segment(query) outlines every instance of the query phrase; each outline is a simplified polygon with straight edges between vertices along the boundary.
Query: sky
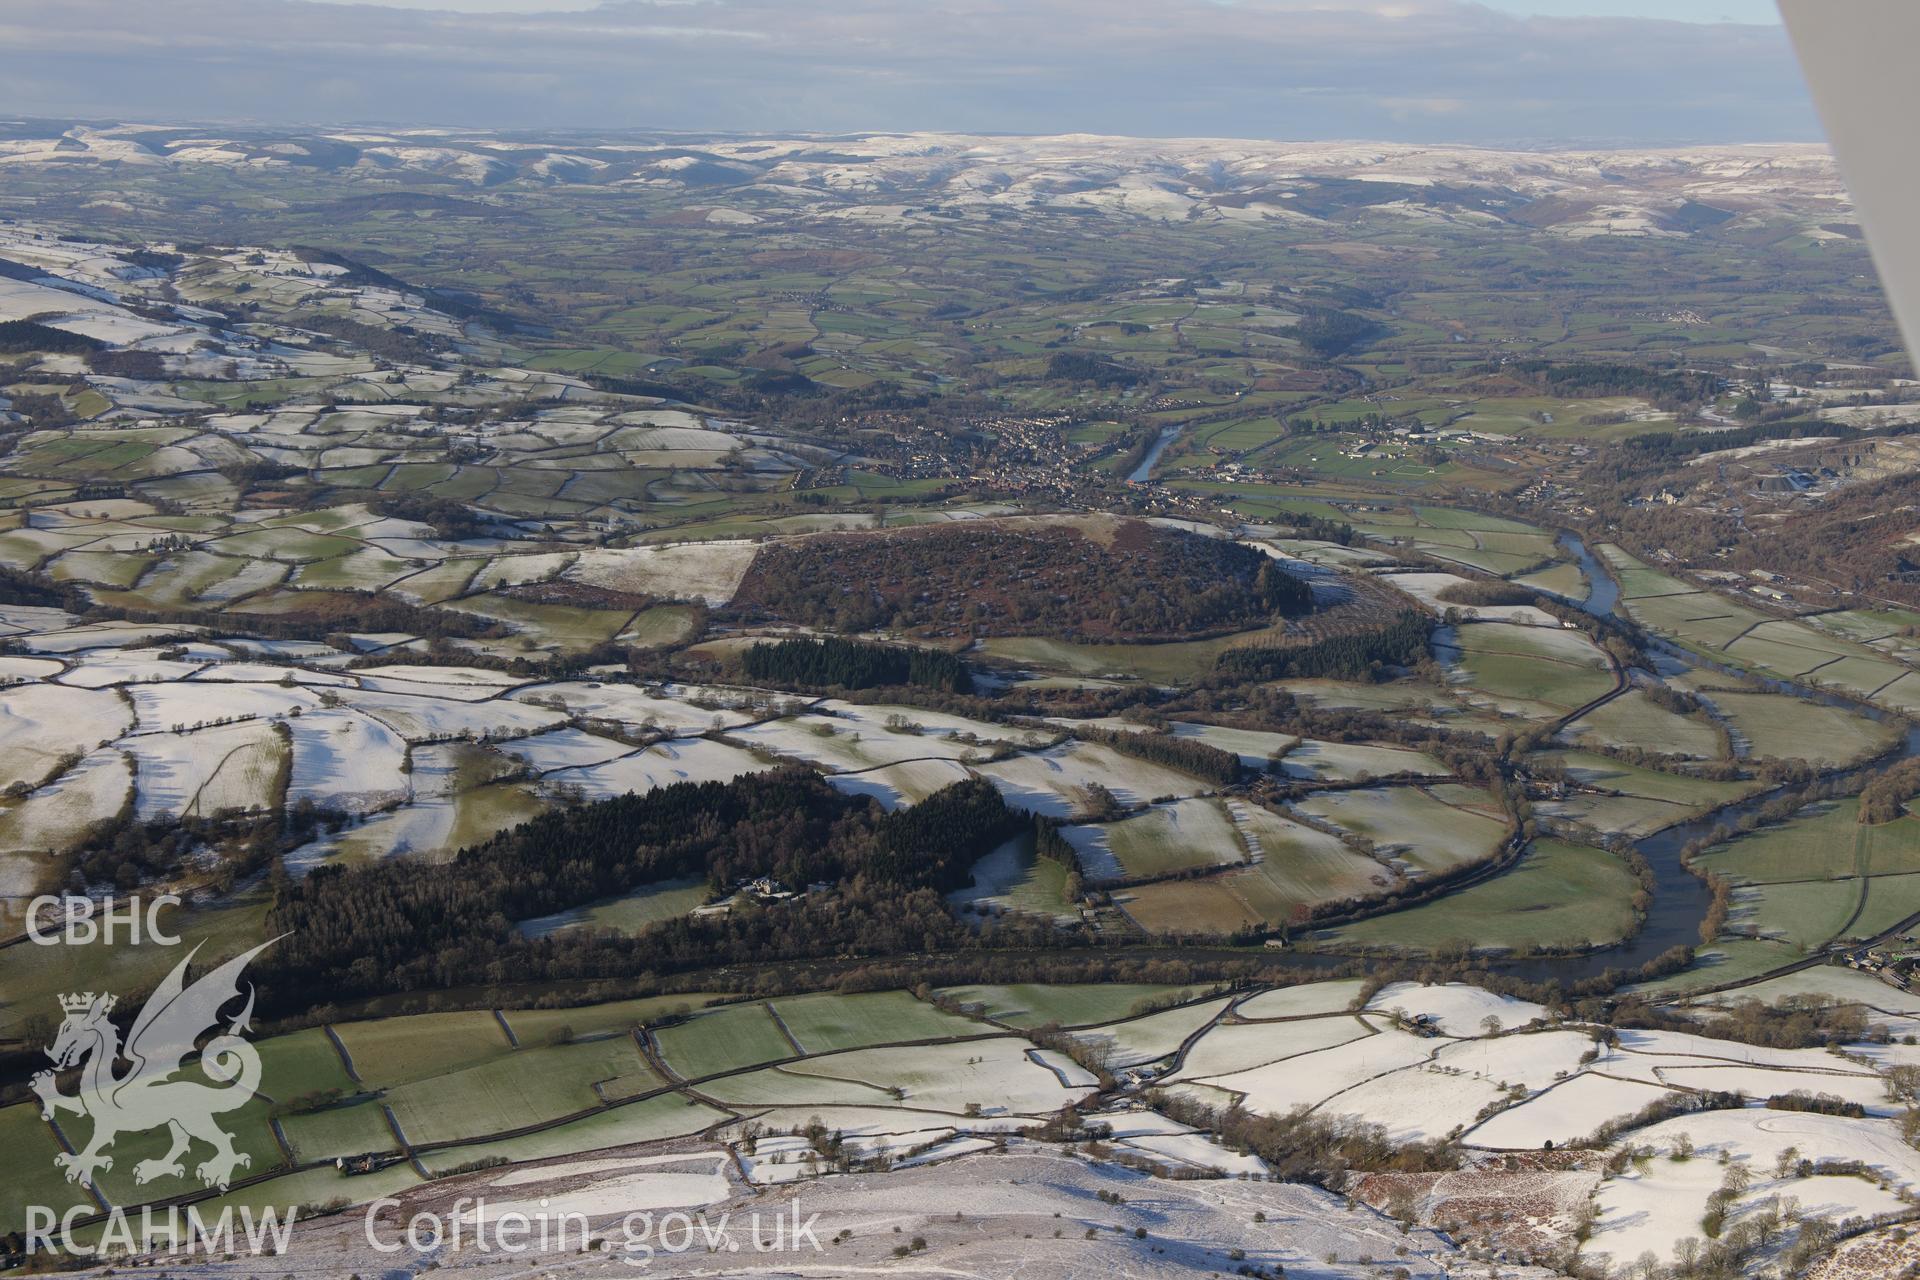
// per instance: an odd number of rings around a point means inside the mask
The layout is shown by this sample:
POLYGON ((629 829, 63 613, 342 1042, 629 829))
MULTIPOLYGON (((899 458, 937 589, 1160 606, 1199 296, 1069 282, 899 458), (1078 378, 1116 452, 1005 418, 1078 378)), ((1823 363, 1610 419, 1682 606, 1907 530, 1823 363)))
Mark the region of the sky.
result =
POLYGON ((0 113, 8 115, 301 124, 364 122, 551 131, 565 128, 772 132, 929 130, 1568 145, 1815 140, 1820 132, 1770 0, 893 0, 139 0, 0 0, 0 113))
POLYGON ((1491 7, 1521 14, 1566 17, 1612 16, 1617 17, 1658 18, 1700 23, 1743 23, 1777 25, 1781 18, 1773 0, 1490 0, 1491 7))

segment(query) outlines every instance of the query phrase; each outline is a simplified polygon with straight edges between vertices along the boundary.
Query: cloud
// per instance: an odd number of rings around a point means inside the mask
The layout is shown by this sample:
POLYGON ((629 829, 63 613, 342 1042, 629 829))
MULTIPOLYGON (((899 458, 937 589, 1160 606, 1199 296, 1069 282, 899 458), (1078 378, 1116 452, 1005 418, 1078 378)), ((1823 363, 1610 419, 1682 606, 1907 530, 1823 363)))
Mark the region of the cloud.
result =
POLYGON ((442 0, 474 11, 291 0, 11 0, 0 11, 0 80, 10 84, 6 109, 24 114, 308 121, 346 119, 504 127, 646 127, 692 130, 939 130, 1478 141, 1789 141, 1819 136, 1781 30, 1606 19, 1521 17, 1462 0, 629 0, 579 11, 566 0, 442 0))

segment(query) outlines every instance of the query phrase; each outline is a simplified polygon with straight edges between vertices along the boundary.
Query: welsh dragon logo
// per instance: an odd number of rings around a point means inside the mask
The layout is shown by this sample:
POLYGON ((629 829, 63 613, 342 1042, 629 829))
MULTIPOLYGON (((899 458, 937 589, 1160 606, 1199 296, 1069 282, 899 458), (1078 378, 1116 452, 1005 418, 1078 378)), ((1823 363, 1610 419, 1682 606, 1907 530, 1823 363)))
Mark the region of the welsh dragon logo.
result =
POLYGON ((212 1155, 195 1166, 195 1174, 208 1187, 228 1188, 236 1170, 250 1166, 250 1156, 239 1150, 215 1118, 243 1106, 253 1097, 260 1078, 260 1058, 254 1046, 241 1037, 251 1018, 254 1000, 251 984, 247 985, 245 1006, 220 1029, 220 1010, 241 995, 239 977, 248 962, 270 943, 263 943, 214 969, 188 986, 185 980, 197 946, 172 971, 142 1007, 123 1041, 110 1018, 117 997, 89 992, 59 997, 65 1017, 48 1054, 57 1071, 80 1066, 79 1092, 70 1096, 60 1092, 55 1070, 42 1070, 30 1082, 49 1121, 63 1111, 88 1118, 93 1126, 84 1150, 55 1156, 68 1181, 92 1185, 98 1170, 112 1170, 113 1160, 104 1150, 121 1134, 168 1128, 171 1140, 165 1155, 142 1161, 133 1168, 136 1183, 185 1174, 184 1161, 196 1141, 212 1148, 212 1155), (197 1050, 201 1071, 214 1085, 174 1077, 185 1071, 204 1033, 218 1033, 197 1050))

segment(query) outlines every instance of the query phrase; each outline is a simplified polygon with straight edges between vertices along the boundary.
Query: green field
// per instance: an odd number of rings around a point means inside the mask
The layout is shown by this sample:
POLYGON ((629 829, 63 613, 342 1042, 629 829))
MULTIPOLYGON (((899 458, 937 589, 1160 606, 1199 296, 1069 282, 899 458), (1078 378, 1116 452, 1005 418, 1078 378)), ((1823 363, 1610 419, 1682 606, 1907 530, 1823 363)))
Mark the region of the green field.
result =
POLYGON ((1068 901, 1069 873, 1063 862, 1036 856, 1032 833, 1023 833, 992 851, 971 868, 972 886, 951 892, 948 900, 956 905, 1012 911, 1054 918, 1071 918, 1072 904, 1068 901))
POLYGON ((589 1110, 602 1104, 594 1085, 603 1085, 610 1096, 626 1096, 660 1087, 665 1083, 646 1064, 632 1038, 617 1034, 570 1044, 523 1047, 501 1058, 387 1090, 385 1098, 408 1140, 416 1146, 468 1140, 589 1110))
POLYGON ((1067 1027, 1096 1025, 1127 1017, 1147 1004, 1199 996, 1204 988, 1141 984, 1018 984, 965 986, 942 989, 939 993, 966 1005, 978 1005, 989 1018, 1020 1030, 1051 1024, 1067 1027))
POLYGON ((394 1087, 472 1066, 513 1051, 505 1032, 491 1012, 467 1011, 338 1024, 333 1029, 349 1053, 358 1078, 375 1087, 394 1087))
POLYGON ((1118 822, 1067 829, 1064 834, 1082 852, 1084 864, 1089 853, 1105 852, 1116 862, 1125 878, 1147 879, 1185 870, 1243 862, 1247 854, 1221 801, 1198 798, 1155 806, 1143 813, 1118 822))
POLYGON ((1332 947, 1362 946, 1429 951, 1457 945, 1494 949, 1561 948, 1611 944, 1627 937, 1636 924, 1631 899, 1638 885, 1623 860, 1597 849, 1550 840, 1537 841, 1512 870, 1428 904, 1364 920, 1318 935, 1323 944, 1332 947))
POLYGON ((659 1029, 655 1036, 667 1065, 684 1078, 697 1079, 762 1063, 794 1057, 798 1052, 761 1002, 720 1006, 695 1013, 684 1023, 659 1029))
POLYGON ((1803 952, 1783 942, 1723 937, 1698 950, 1693 965, 1678 973, 1647 983, 1631 985, 1626 990, 1654 995, 1685 993, 1742 981, 1805 959, 1803 952))
MULTIPOLYGON (((1458 649, 1451 651, 1470 687, 1499 701, 1547 705, 1567 709, 1580 706, 1612 690, 1615 681, 1605 654, 1578 632, 1496 623, 1476 623, 1451 629, 1458 649)), ((1436 645, 1443 658, 1450 653, 1436 645)))
POLYGON ((1656 704, 1645 692, 1635 689, 1604 704, 1569 725, 1562 736, 1578 743, 1620 748, 1628 747, 1701 759, 1716 759, 1725 756, 1722 734, 1710 720, 1698 715, 1679 715, 1656 704))
POLYGON ((1703 695, 1749 743, 1749 753, 1753 758, 1798 759, 1831 765, 1844 765, 1874 756, 1891 747, 1900 735, 1892 726, 1840 708, 1777 694, 1713 690, 1703 695))
POLYGON ((1535 808, 1540 814, 1597 828, 1602 832, 1615 831, 1644 835, 1741 798, 1765 787, 1759 780, 1723 782, 1640 768, 1585 751, 1541 752, 1535 758, 1544 765, 1564 769, 1572 788, 1565 799, 1539 802, 1535 808))
POLYGON ((728 1118, 726 1114, 677 1094, 665 1094, 622 1105, 529 1135, 446 1148, 422 1157, 428 1171, 437 1174, 482 1160, 531 1161, 653 1141, 697 1133, 728 1118))
POLYGON ((66 1180, 54 1157, 62 1150, 51 1127, 41 1116, 37 1099, 0 1108, 0 1171, 0 1234, 25 1229, 28 1206, 44 1206, 63 1213, 70 1206, 94 1204, 84 1189, 66 1180))
POLYGON ((1725 937, 1751 936, 1782 942, 1803 952, 1813 952, 1848 929, 1862 904, 1866 880, 1837 880, 1756 885, 1734 891, 1725 937))
POLYGON ((705 904, 712 896, 705 879, 688 879, 658 882, 615 898, 607 899, 552 916, 520 921, 517 926, 522 933, 535 937, 574 930, 601 930, 630 935, 667 920, 678 918, 705 904))
POLYGON ((1222 638, 1154 644, 1110 644, 1082 643, 1043 637, 992 637, 981 641, 981 648, 990 656, 1015 664, 1029 665, 1081 675, 1132 678, 1168 684, 1189 683, 1210 668, 1219 654, 1230 648, 1258 644, 1282 634, 1279 628, 1254 630, 1222 638))
POLYGON ((1153 933, 1229 933, 1242 928, 1274 928, 1292 923, 1303 909, 1325 902, 1376 896, 1399 882, 1399 877, 1383 863, 1359 855, 1335 837, 1252 804, 1242 804, 1241 828, 1258 854, 1252 865, 1201 878, 1169 881, 1127 889, 1117 898, 1130 918, 1153 933))
POLYGON ((1705 853, 1698 859, 1702 865, 1749 883, 1835 879, 1920 872, 1920 818, 1905 817, 1878 826, 1858 823, 1858 800, 1843 798, 1810 806, 1785 823, 1765 827, 1705 853))
POLYGON ((282 1101, 334 1089, 352 1093, 354 1086, 331 1040, 322 1028, 308 1028, 260 1041, 257 1046, 261 1060, 261 1091, 274 1099, 282 1101))
POLYGON ((285 1115, 280 1118, 281 1129, 299 1162, 308 1162, 364 1153, 400 1150, 399 1138, 392 1129, 378 1100, 365 1100, 349 1104, 285 1115))
POLYGON ((572 1007, 506 1010, 502 1012, 522 1046, 542 1044, 564 1031, 576 1038, 612 1034, 626 1034, 636 1027, 649 1025, 666 1017, 700 1008, 718 997, 702 993, 686 993, 572 1007))
POLYGON ((809 1054, 831 1052, 891 1042, 982 1034, 990 1028, 942 1012, 902 991, 844 995, 827 994, 775 1000, 773 1010, 796 1042, 809 1054))
MULTIPOLYGON (((1912 669, 1878 651, 1846 637, 1849 627, 1823 628, 1804 621, 1775 618, 1720 595, 1703 591, 1651 568, 1619 548, 1604 544, 1599 550, 1617 570, 1626 611, 1645 627, 1679 641, 1682 645, 1739 668, 1881 702, 1901 710, 1920 706, 1920 690, 1909 691, 1903 683, 1912 669)), ((1827 736, 1844 738, 1844 731, 1830 728, 1827 736)))

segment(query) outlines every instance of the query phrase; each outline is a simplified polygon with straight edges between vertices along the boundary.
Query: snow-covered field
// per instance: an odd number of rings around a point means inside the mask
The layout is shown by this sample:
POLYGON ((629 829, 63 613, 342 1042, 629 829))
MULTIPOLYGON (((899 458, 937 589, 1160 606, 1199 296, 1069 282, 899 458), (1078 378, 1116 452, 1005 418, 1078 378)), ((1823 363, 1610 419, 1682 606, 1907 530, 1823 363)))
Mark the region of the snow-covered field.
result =
POLYGON ((966 766, 951 760, 917 760, 860 772, 835 774, 829 784, 846 794, 871 796, 889 811, 909 806, 946 787, 967 779, 972 774, 966 766))
POLYGON ((1329 781, 1350 781, 1365 776, 1383 778, 1403 774, 1441 776, 1449 772, 1442 763, 1426 753, 1400 748, 1305 739, 1288 751, 1281 761, 1281 769, 1287 776, 1329 781))
POLYGON ((1451 609, 1470 619, 1509 622, 1524 625, 1559 628, 1561 624, 1558 619, 1531 605, 1464 605, 1452 603, 1439 598, 1440 593, 1450 587, 1466 585, 1469 581, 1454 574, 1440 572, 1383 573, 1382 579, 1393 584, 1422 602, 1436 613, 1443 613, 1451 609))
POLYGON ((1071 817, 1084 806, 1084 788, 1093 782, 1104 786, 1124 806, 1135 807, 1164 796, 1191 796, 1211 788, 1196 778, 1165 767, 1129 757, 1101 744, 1073 741, 1059 747, 978 766, 978 772, 993 781, 1011 806, 1055 817, 1071 817))
POLYGON ((337 696, 345 704, 386 725, 411 742, 459 737, 475 739, 518 738, 543 732, 565 722, 565 713, 497 697, 479 701, 453 700, 418 694, 375 691, 343 691, 337 696))
POLYGON ((598 765, 558 770, 546 776, 551 781, 580 787, 587 799, 600 799, 631 792, 641 793, 658 787, 686 781, 727 781, 745 774, 764 771, 772 767, 744 750, 706 739, 674 739, 598 765))
POLYGON ((1238 1008, 1239 1016, 1249 1019, 1277 1019, 1334 1013, 1348 1010, 1360 997, 1365 985, 1362 979, 1344 979, 1277 988, 1257 994, 1243 1001, 1238 1008))
POLYGON ((751 541, 717 541, 612 549, 585 550, 565 576, 585 584, 679 600, 700 600, 717 607, 730 601, 758 550, 751 541))
MULTIPOLYGON (((557 707, 574 716, 613 721, 635 731, 654 729, 675 734, 703 732, 715 727, 730 727, 748 723, 757 715, 728 707, 704 707, 684 697, 661 696, 637 685, 596 682, 569 681, 531 685, 516 690, 511 696, 516 700, 557 707)), ((809 699, 793 698, 794 706, 805 706, 809 699)))
POLYGON ((118 693, 101 690, 66 689, 44 684, 31 684, 0 691, 0 790, 20 781, 32 787, 47 779, 69 753, 84 754, 105 742, 114 740, 133 725, 134 711, 118 693))
POLYGON ((1426 986, 1410 983, 1395 983, 1382 988, 1367 1005, 1368 1010, 1406 1013, 1411 1016, 1428 1016, 1442 1032, 1452 1035, 1472 1035, 1480 1033, 1486 1018, 1497 1018, 1506 1030, 1523 1026, 1545 1017, 1546 1011, 1539 1005, 1501 996, 1467 984, 1458 983, 1441 986, 1426 986))
MULTIPOLYGON (((1274 1062, 1334 1047, 1374 1034, 1374 1029, 1360 1018, 1329 1016, 1288 1022, 1221 1024, 1204 1035, 1186 1054, 1174 1079, 1199 1079, 1231 1075, 1274 1062)), ((1244 1015, 1248 1009, 1244 1003, 1239 1010, 1244 1015)))
POLYGON ((1314 1107, 1349 1088, 1430 1059, 1443 1043, 1386 1027, 1372 1034, 1296 1059, 1287 1059, 1198 1081, 1242 1096, 1249 1109, 1281 1115, 1298 1106, 1314 1107))
POLYGON ((833 773, 864 770, 921 759, 985 759, 990 749, 971 747, 946 736, 895 731, 880 725, 842 720, 837 716, 807 714, 729 731, 728 740, 809 763, 833 773))
POLYGON ((1600 1216, 1583 1251, 1626 1263, 1649 1251, 1662 1260, 1671 1260, 1683 1239, 1703 1239, 1702 1223, 1710 1196, 1725 1182, 1726 1161, 1746 1167, 1752 1182, 1736 1199, 1732 1221, 1777 1196, 1796 1199, 1801 1213, 1839 1220, 1903 1211, 1907 1204, 1875 1179, 1903 1189, 1920 1185, 1920 1153, 1902 1142, 1891 1126, 1880 1121, 1746 1108, 1698 1113, 1665 1121, 1630 1135, 1636 1147, 1651 1148, 1654 1156, 1603 1182, 1596 1198, 1600 1216), (1859 1162, 1873 1171, 1873 1178, 1773 1176, 1782 1155, 1790 1150, 1794 1160, 1859 1162), (1675 1159, 1683 1138, 1694 1148, 1690 1158, 1675 1159))
POLYGON ((1496 1115, 1466 1135, 1466 1141, 1475 1146, 1496 1149, 1539 1150, 1548 1142, 1564 1147, 1595 1134, 1604 1124, 1636 1113, 1660 1099, 1674 1097, 1672 1090, 1593 1072, 1581 1074, 1513 1108, 1496 1115))
POLYGON ((138 792, 136 815, 147 820, 168 815, 210 815, 227 808, 266 809, 278 798, 272 793, 287 747, 270 723, 250 720, 231 725, 174 733, 135 734, 122 741, 122 746, 134 763, 138 792))
MULTIPOLYGON (((297 874, 334 856, 378 856, 382 841, 394 851, 439 852, 450 838, 472 838, 567 794, 601 798, 687 781, 726 780, 795 761, 829 774, 840 789, 898 809, 982 770, 1015 798, 1063 814, 1084 803, 1087 783, 1099 782, 1126 805, 1199 788, 1197 780, 1090 743, 1055 744, 1057 734, 917 708, 814 699, 773 690, 630 682, 617 676, 539 683, 488 667, 370 661, 320 642, 209 638, 203 629, 104 623, 80 625, 60 610, 14 606, 0 610, 0 626, 37 656, 6 655, 0 696, 0 782, 27 788, 0 817, 0 836, 62 849, 109 803, 103 773, 61 784, 62 770, 105 745, 137 771, 137 814, 144 819, 307 802, 359 818, 358 824, 302 847, 288 862, 297 874), (501 774, 537 778, 541 795, 487 793, 469 825, 459 793, 501 774), (484 754, 453 765, 433 754, 437 743, 472 744, 484 754)), ((361 508, 342 508, 330 528, 383 524, 361 508)), ((358 649, 403 645, 403 635, 348 637, 358 649)), ((111 520, 116 499, 71 519, 111 520)))
MULTIPOLYGON (((125 752, 107 747, 87 754, 73 767, 0 814, 0 851, 10 854, 62 853, 70 849, 91 824, 113 817, 121 809, 133 786, 133 773, 125 752)), ((11 886, 0 890, 0 895, 27 896, 50 868, 37 858, 18 864, 14 877, 0 875, 11 886), (28 882, 25 888, 12 887, 20 878, 28 882)))
POLYGON ((569 727, 565 727, 499 744, 502 753, 524 762, 537 773, 596 765, 633 753, 639 749, 635 745, 569 727))
POLYGON ((1045 1115, 1090 1093, 1089 1088, 1064 1086, 1054 1072, 1026 1057, 1026 1042, 1013 1036, 948 1044, 858 1050, 808 1059, 784 1069, 788 1074, 857 1083, 878 1090, 899 1089, 906 1106, 963 1113, 974 1103, 986 1115, 1045 1115))
POLYGON ((283 717, 298 709, 301 713, 321 707, 321 696, 306 684, 254 684, 181 680, 132 686, 127 692, 138 717, 138 728, 143 731, 177 730, 222 720, 283 717))
POLYGON ((1171 1055, 1224 1012, 1229 1002, 1222 999, 1182 1006, 1122 1022, 1076 1033, 1074 1038, 1092 1047, 1104 1057, 1110 1068, 1131 1067, 1153 1062, 1171 1055))
POLYGON ((410 791, 406 770, 406 740, 378 720, 346 709, 319 711, 287 722, 294 741, 289 803, 311 798, 319 806, 354 812, 365 812, 404 800, 410 791))
POLYGON ((1323 1101, 1319 1109, 1329 1113, 1355 1115, 1383 1126, 1391 1140, 1401 1143, 1438 1139, 1461 1133, 1474 1125, 1482 1114, 1503 1102, 1506 1092, 1490 1078, 1445 1070, 1436 1065, 1418 1065, 1373 1077, 1323 1101))

